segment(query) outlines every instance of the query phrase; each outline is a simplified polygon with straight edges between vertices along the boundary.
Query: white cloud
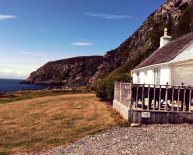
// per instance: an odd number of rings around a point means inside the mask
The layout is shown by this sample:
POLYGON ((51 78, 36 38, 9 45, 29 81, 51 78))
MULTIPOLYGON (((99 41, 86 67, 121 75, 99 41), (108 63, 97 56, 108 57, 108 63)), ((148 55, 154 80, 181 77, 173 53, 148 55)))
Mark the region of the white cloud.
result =
POLYGON ((0 71, 0 78, 13 79, 26 79, 28 76, 28 74, 24 73, 26 72, 20 71, 14 71, 16 72, 9 70, 5 70, 7 71, 0 71))
POLYGON ((12 50, 11 52, 9 51, 1 51, 0 60, 0 78, 17 79, 23 79, 27 78, 30 74, 32 72, 36 70, 43 65, 50 61, 53 61, 63 59, 65 58, 74 56, 72 52, 69 56, 69 53, 61 51, 53 52, 34 51, 25 49, 24 50, 20 50, 16 51, 12 50), (10 56, 11 54, 11 58, 10 56))
POLYGON ((121 15, 108 14, 102 13, 86 13, 84 14, 88 16, 95 17, 105 19, 128 19, 133 18, 131 16, 121 15))
POLYGON ((16 16, 12 15, 0 15, 0 21, 12 19, 16 18, 16 16))
POLYGON ((77 42, 71 43, 72 46, 92 46, 93 44, 93 43, 81 41, 77 42))

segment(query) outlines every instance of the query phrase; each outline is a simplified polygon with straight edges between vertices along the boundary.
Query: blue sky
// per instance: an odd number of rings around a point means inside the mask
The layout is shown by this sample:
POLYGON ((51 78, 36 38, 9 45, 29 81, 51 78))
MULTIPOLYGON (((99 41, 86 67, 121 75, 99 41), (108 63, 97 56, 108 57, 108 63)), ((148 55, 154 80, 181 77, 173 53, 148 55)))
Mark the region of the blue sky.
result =
POLYGON ((141 25, 148 15, 157 9, 165 0, 134 0, 136 1, 124 0, 119 1, 117 0, 0 0, 0 78, 12 78, 23 79, 27 77, 30 73, 49 61, 84 55, 103 55, 108 51, 117 47, 126 39, 141 25))

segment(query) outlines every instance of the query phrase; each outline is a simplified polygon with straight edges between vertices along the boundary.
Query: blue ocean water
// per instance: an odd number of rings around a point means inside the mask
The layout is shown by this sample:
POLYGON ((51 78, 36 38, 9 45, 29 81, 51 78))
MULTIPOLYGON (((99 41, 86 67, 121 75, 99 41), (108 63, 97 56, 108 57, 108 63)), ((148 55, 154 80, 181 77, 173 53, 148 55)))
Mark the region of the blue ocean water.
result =
POLYGON ((47 88, 47 87, 42 85, 26 84, 21 84, 19 83, 23 80, 9 79, 0 79, 0 92, 11 92, 23 90, 39 90, 47 88))

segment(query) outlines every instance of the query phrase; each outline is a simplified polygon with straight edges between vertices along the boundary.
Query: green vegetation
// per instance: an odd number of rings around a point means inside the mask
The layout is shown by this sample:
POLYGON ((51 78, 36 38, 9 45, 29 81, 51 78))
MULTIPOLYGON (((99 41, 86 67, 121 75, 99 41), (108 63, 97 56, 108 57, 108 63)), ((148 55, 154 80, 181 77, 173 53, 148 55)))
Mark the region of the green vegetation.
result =
POLYGON ((107 78, 103 79, 99 81, 98 80, 97 88, 97 92, 96 90, 97 96, 98 98, 99 96, 102 100, 111 101, 113 100, 114 92, 114 82, 128 82, 132 79, 131 78, 130 74, 126 73, 124 74, 123 74, 116 76, 110 76, 107 78))
POLYGON ((70 143, 78 140, 88 135, 93 134, 106 129, 111 128, 118 125, 125 125, 126 121, 106 103, 101 101, 97 98, 95 94, 67 94, 69 95, 50 96, 18 101, 7 104, 0 104, 0 140, 0 154, 19 154, 25 152, 31 152, 35 151, 40 152, 46 149, 70 143))
POLYGON ((68 94, 84 93, 82 94, 92 92, 89 88, 85 87, 81 87, 79 88, 75 88, 63 90, 58 89, 54 90, 44 90, 32 91, 34 90, 22 91, 14 92, 10 93, 0 94, 0 104, 8 103, 10 102, 22 100, 29 99, 38 98, 36 97, 53 96, 61 95, 68 94))
POLYGON ((183 35, 193 31, 193 6, 189 6, 184 12, 177 26, 177 30, 176 33, 177 37, 179 37, 183 35))

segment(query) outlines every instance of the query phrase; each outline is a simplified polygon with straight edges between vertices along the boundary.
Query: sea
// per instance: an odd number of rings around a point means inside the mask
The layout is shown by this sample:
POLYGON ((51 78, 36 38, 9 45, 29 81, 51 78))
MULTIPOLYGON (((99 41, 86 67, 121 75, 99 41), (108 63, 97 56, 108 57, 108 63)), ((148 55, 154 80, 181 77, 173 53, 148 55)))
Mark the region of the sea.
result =
POLYGON ((20 83, 24 80, 12 79, 0 79, 0 90, 1 94, 3 92, 7 93, 5 92, 12 92, 26 90, 42 90, 47 88, 46 86, 33 84, 22 84, 20 83))

